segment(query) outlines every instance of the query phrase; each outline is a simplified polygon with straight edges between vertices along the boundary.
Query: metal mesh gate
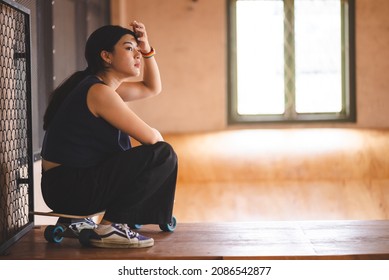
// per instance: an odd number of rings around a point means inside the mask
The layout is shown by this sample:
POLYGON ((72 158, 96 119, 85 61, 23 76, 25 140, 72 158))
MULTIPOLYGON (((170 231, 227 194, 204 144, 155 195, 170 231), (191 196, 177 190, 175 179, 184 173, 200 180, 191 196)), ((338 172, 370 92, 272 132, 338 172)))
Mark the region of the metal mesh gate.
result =
POLYGON ((33 224, 29 218, 29 210, 33 208, 32 202, 33 178, 32 143, 31 118, 31 89, 30 56, 30 20, 29 11, 16 3, 8 0, 0 0, 0 87, 1 91, 0 96, 0 252, 2 252, 31 228, 33 224))

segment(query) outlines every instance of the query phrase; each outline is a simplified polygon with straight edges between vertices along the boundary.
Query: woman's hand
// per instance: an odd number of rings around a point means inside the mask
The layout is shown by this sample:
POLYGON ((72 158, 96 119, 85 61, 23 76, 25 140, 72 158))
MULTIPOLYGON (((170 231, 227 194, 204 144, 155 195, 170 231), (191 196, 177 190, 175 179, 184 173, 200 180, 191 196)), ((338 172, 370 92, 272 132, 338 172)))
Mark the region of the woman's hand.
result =
MULTIPOLYGON (((160 74, 158 66, 156 60, 154 56, 143 59, 143 80, 136 82, 131 81, 127 82, 123 82, 116 91, 119 94, 123 101, 128 102, 135 100, 151 97, 159 94, 162 90, 162 86, 160 74)), ((146 30, 144 24, 143 24, 134 20, 131 24, 137 38, 138 44, 138 50, 145 54, 149 53, 151 49, 146 30)))
POLYGON ((134 21, 130 24, 132 27, 134 32, 135 32, 138 43, 139 50, 143 53, 148 53, 151 51, 151 47, 149 43, 147 34, 146 29, 144 24, 136 21, 134 21))
POLYGON ((164 141, 163 137, 159 131, 157 129, 153 128, 152 128, 155 134, 155 141, 159 142, 160 141, 164 141))

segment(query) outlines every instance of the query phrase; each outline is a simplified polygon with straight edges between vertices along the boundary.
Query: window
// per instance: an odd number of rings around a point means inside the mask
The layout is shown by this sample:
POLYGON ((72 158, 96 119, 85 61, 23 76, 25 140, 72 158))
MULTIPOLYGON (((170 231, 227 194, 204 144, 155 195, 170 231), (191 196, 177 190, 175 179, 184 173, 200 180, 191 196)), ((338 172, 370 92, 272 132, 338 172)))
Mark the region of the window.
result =
POLYGON ((355 121, 354 59, 353 27, 354 0, 229 0, 229 89, 229 112, 230 122, 293 121, 355 121))

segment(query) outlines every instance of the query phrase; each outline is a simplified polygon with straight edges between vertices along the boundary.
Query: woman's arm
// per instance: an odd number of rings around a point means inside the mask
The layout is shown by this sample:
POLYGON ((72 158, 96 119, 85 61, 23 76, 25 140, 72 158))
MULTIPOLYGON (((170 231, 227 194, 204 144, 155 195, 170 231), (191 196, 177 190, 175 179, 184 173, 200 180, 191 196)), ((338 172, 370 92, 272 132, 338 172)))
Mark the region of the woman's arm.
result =
POLYGON ((150 97, 157 95, 162 91, 162 87, 159 69, 155 57, 150 57, 152 58, 143 59, 144 65, 143 80, 138 82, 124 82, 120 85, 116 91, 119 94, 123 101, 127 102, 150 97))
POLYGON ((163 141, 161 134, 155 129, 151 127, 142 120, 129 108, 118 94, 113 89, 106 85, 102 84, 95 84, 90 89, 87 96, 87 104, 90 111, 97 117, 101 117, 113 126, 127 134, 142 144, 154 144, 159 141, 163 141))
MULTIPOLYGON (((154 56, 142 59, 144 63, 143 74, 143 80, 139 82, 123 82, 116 91, 125 102, 131 101, 139 99, 151 97, 156 95, 160 93, 162 89, 161 79, 159 70, 158 65, 154 56)), ((139 50, 144 54, 149 53, 152 49, 149 42, 145 26, 141 23, 134 21, 131 25, 136 33, 138 44, 139 50)))

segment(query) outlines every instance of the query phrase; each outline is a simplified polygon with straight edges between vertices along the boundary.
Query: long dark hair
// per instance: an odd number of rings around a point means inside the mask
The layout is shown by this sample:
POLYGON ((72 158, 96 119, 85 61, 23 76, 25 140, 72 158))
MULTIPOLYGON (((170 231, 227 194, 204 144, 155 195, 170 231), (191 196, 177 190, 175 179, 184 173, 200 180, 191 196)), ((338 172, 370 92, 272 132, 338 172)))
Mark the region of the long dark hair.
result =
POLYGON ((100 54, 104 51, 112 52, 116 43, 120 40, 120 38, 126 34, 129 34, 135 37, 135 33, 129 29, 124 28, 116 25, 107 25, 102 27, 101 27, 92 33, 87 40, 85 48, 85 58, 88 66, 85 70, 76 72, 62 82, 51 94, 49 100, 49 104, 46 110, 44 117, 43 129, 47 130, 51 121, 54 117, 60 106, 69 94, 83 79, 89 75, 94 75, 107 69, 100 54))

